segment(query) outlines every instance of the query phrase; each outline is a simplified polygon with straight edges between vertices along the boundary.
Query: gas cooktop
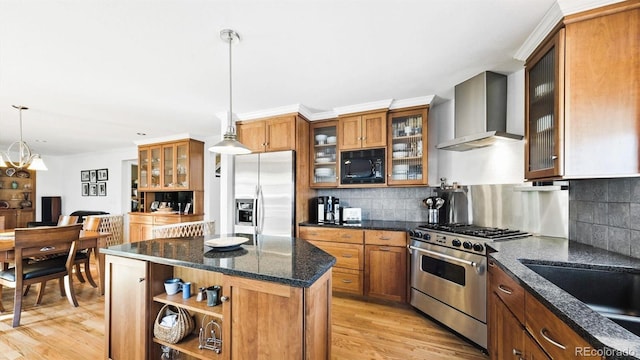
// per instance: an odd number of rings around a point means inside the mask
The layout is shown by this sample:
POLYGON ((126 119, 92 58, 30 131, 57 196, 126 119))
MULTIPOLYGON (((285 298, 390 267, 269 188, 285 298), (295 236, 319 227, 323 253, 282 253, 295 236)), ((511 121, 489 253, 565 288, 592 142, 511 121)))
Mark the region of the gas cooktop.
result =
POLYGON ((426 224, 418 226, 418 229, 439 231, 442 232, 459 234, 472 237, 484 239, 488 241, 494 241, 518 238, 530 236, 531 234, 518 230, 502 228, 488 227, 466 224, 458 224, 454 223, 452 224, 426 224))

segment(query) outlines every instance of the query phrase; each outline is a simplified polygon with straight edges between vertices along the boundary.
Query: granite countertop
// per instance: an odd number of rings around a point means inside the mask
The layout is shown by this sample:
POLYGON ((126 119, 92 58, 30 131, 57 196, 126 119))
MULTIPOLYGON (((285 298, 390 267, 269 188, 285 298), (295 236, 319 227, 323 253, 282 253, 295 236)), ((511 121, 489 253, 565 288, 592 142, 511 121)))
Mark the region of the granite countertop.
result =
MULTIPOLYGON (((543 237, 530 237, 509 241, 494 242, 490 246, 498 251, 490 254, 497 262, 499 266, 513 277, 534 296, 592 345, 596 348, 604 351, 604 355, 609 359, 640 359, 640 338, 590 308, 585 304, 528 268, 521 262, 546 264, 587 268, 593 268, 640 273, 640 260, 564 239, 543 237)), ((596 292, 599 284, 593 284, 596 292)))
POLYGON ((253 279, 274 282, 295 287, 309 287, 322 275, 335 264, 335 258, 309 243, 301 239, 286 237, 265 236, 261 235, 255 236, 242 234, 237 236, 247 237, 247 241, 239 249, 231 251, 217 251, 203 243, 207 240, 217 238, 221 235, 214 235, 203 237, 157 239, 123 244, 100 249, 101 253, 174 266, 190 267, 253 279))
POLYGON ((329 227, 334 228, 349 228, 371 230, 379 230, 402 231, 408 231, 413 229, 420 225, 424 225, 425 222, 392 221, 377 220, 364 220, 356 224, 320 224, 312 222, 307 222, 299 223, 299 226, 329 227))

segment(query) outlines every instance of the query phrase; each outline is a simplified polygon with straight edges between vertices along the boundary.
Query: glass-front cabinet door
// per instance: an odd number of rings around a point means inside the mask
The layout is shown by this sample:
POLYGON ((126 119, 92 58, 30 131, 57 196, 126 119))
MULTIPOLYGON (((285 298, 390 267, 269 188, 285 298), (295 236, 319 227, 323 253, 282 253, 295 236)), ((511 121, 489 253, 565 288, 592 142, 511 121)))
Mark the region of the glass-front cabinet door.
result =
POLYGON ((138 185, 139 190, 149 189, 150 163, 150 149, 145 147, 139 147, 139 155, 138 160, 139 164, 138 185))
POLYGON ((560 139, 563 119, 561 96, 563 92, 563 83, 560 73, 562 66, 564 50, 564 29, 561 29, 558 34, 528 60, 526 66, 526 121, 525 132, 526 136, 525 167, 525 178, 530 179, 550 178, 562 175, 563 163, 561 143, 560 139))
POLYGON ((412 109, 396 110, 389 112, 388 117, 388 126, 387 173, 387 183, 390 185, 420 185, 427 184, 427 121, 428 107, 421 107, 412 109))
POLYGON ((149 188, 154 189, 160 188, 161 184, 160 182, 161 178, 161 146, 153 147, 149 148, 150 154, 150 169, 149 188))
POLYGON ((189 183, 189 145, 188 141, 183 143, 179 143, 175 145, 175 155, 176 159, 175 174, 175 187, 183 189, 189 188, 190 184, 189 183))
POLYGON ((312 150, 310 155, 313 166, 311 168, 311 187, 336 187, 338 184, 339 173, 337 147, 337 120, 331 120, 329 121, 313 122, 311 125, 311 134, 312 150))
POLYGON ((174 188, 174 164, 175 158, 174 153, 175 147, 172 145, 164 145, 162 148, 163 155, 162 159, 163 163, 162 176, 162 184, 164 188, 174 188))

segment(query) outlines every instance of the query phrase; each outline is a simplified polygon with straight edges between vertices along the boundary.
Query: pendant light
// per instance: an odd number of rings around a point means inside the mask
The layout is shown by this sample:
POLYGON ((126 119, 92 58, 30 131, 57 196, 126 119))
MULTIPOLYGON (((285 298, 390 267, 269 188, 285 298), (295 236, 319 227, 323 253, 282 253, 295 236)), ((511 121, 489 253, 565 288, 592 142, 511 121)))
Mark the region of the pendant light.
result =
POLYGON ((22 128, 22 110, 28 110, 28 107, 22 106, 12 105, 15 109, 19 110, 20 136, 19 140, 12 143, 4 153, 0 153, 0 167, 6 167, 11 166, 18 169, 22 169, 26 167, 30 170, 48 170, 39 154, 32 154, 31 149, 23 139, 22 128), (12 160, 11 156, 12 148, 17 145, 17 160, 12 160))
POLYGON ((238 33, 233 30, 227 29, 223 29, 220 33, 221 40, 228 42, 229 46, 229 102, 228 123, 228 127, 223 137, 223 140, 209 148, 209 151, 224 154, 229 154, 234 155, 251 153, 251 150, 249 149, 237 140, 236 130, 233 121, 232 98, 232 44, 234 40, 240 40, 238 33))

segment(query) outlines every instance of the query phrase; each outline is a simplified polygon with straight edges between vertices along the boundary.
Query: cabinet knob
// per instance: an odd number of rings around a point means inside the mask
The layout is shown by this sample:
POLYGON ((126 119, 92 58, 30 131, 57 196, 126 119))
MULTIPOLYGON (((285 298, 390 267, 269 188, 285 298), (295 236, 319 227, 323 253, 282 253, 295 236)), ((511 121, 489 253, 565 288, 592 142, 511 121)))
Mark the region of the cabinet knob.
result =
POLYGON ((222 296, 220 299, 221 302, 227 302, 229 301, 229 297, 227 296, 222 296))
POLYGON ((558 156, 554 155, 552 155, 551 158, 553 160, 557 160, 558 158, 558 156))

